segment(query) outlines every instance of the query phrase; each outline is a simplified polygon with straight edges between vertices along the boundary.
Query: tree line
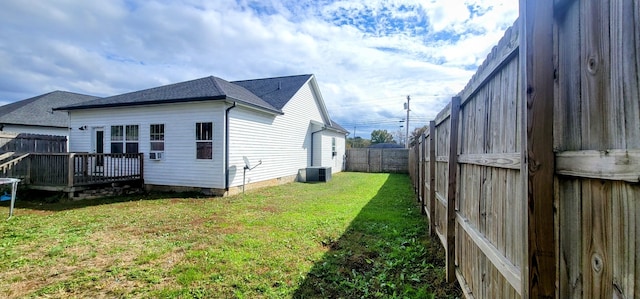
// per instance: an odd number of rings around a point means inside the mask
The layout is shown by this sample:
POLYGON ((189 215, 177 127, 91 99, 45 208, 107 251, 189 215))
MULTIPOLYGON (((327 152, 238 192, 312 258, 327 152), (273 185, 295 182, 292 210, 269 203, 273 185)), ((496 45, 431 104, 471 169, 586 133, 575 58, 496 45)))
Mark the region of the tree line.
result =
MULTIPOLYGON (((386 130, 373 130, 370 135, 372 139, 361 138, 363 137, 351 137, 347 138, 347 148, 365 148, 375 144, 385 143, 404 144, 401 132, 395 136, 391 133, 386 130)), ((420 127, 414 128, 409 137, 410 146, 414 146, 416 142, 420 140, 421 136, 425 133, 428 128, 427 126, 420 127)))

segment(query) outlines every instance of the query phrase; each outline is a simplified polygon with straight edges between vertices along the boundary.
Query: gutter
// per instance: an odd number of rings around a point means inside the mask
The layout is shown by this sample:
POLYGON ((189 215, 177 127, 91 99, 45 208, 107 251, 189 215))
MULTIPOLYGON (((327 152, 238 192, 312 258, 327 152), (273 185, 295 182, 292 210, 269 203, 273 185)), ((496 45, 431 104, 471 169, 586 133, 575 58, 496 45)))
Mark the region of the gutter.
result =
POLYGON ((234 101, 232 106, 228 107, 225 111, 225 191, 229 191, 229 111, 234 108, 236 107, 236 102, 234 101))
POLYGON ((325 126, 327 125, 323 125, 323 127, 319 130, 311 133, 311 161, 310 166, 313 167, 314 161, 314 147, 313 143, 314 139, 314 134, 317 133, 327 130, 329 129, 325 126))

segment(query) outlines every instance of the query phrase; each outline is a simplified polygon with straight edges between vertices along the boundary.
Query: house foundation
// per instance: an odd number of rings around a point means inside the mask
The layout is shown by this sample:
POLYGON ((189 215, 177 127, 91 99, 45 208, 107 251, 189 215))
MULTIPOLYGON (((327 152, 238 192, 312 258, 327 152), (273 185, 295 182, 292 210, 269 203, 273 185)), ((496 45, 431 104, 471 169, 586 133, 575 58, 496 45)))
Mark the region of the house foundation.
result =
MULTIPOLYGON (((243 190, 243 185, 229 187, 229 190, 226 190, 218 188, 202 188, 198 187, 176 186, 145 184, 145 191, 150 192, 197 192, 208 196, 221 197, 242 194, 243 190)), ((245 192, 271 186, 277 186, 298 181, 298 174, 256 182, 246 183, 244 187, 245 192)))

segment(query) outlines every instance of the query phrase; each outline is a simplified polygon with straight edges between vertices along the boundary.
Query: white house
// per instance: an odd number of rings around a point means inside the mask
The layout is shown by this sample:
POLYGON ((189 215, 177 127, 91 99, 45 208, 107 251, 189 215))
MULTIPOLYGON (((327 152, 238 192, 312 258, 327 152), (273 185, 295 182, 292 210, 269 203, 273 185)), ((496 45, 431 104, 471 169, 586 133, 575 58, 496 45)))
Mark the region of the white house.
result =
POLYGON ((230 82, 213 76, 94 100, 86 103, 57 108, 68 112, 71 129, 70 138, 70 152, 115 153, 144 153, 144 182, 148 189, 199 190, 219 195, 241 192, 244 183, 248 188, 295 181, 300 170, 312 166, 331 167, 332 173, 343 170, 346 130, 330 119, 314 75, 293 76, 230 82), (247 162, 252 169, 244 169, 247 162))

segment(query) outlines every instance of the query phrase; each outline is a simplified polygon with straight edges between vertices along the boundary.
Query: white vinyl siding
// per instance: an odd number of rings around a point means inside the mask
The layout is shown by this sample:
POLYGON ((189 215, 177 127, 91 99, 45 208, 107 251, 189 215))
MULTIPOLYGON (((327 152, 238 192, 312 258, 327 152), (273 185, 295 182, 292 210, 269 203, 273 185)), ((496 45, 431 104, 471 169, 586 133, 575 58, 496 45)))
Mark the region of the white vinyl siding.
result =
POLYGON ((336 149, 336 137, 332 137, 331 141, 332 147, 332 156, 335 156, 337 154, 336 149))
POLYGON ((333 131, 328 130, 323 132, 323 138, 324 142, 327 146, 323 151, 322 162, 322 166, 327 166, 332 167, 332 172, 335 173, 344 170, 344 161, 346 149, 346 140, 344 134, 333 131), (333 151, 337 152, 333 155, 333 151))
POLYGON ((250 183, 287 176, 296 175, 299 170, 311 165, 311 133, 320 130, 323 119, 309 83, 307 83, 300 89, 283 109, 284 115, 277 116, 259 112, 243 107, 233 108, 230 113, 230 186, 237 186, 242 185, 244 161, 243 156, 247 157, 252 165, 262 159, 262 164, 254 169, 246 172, 246 182, 250 183), (319 125, 312 125, 312 121, 319 125))
POLYGON ((103 127, 105 138, 105 153, 110 151, 109 138, 112 125, 130 124, 135 121, 139 126, 139 151, 145 155, 144 170, 145 183, 158 185, 196 187, 205 188, 224 188, 225 181, 224 174, 224 111, 226 107, 223 102, 198 102, 147 106, 69 111, 71 127, 70 136, 70 151, 83 152, 95 152, 92 145, 92 135, 95 127, 103 127), (212 159, 208 160, 196 160, 195 122, 213 122, 212 159), (150 144, 150 125, 164 123, 164 160, 154 161, 149 160, 150 144), (87 125, 87 130, 80 130, 76 128, 87 125))

